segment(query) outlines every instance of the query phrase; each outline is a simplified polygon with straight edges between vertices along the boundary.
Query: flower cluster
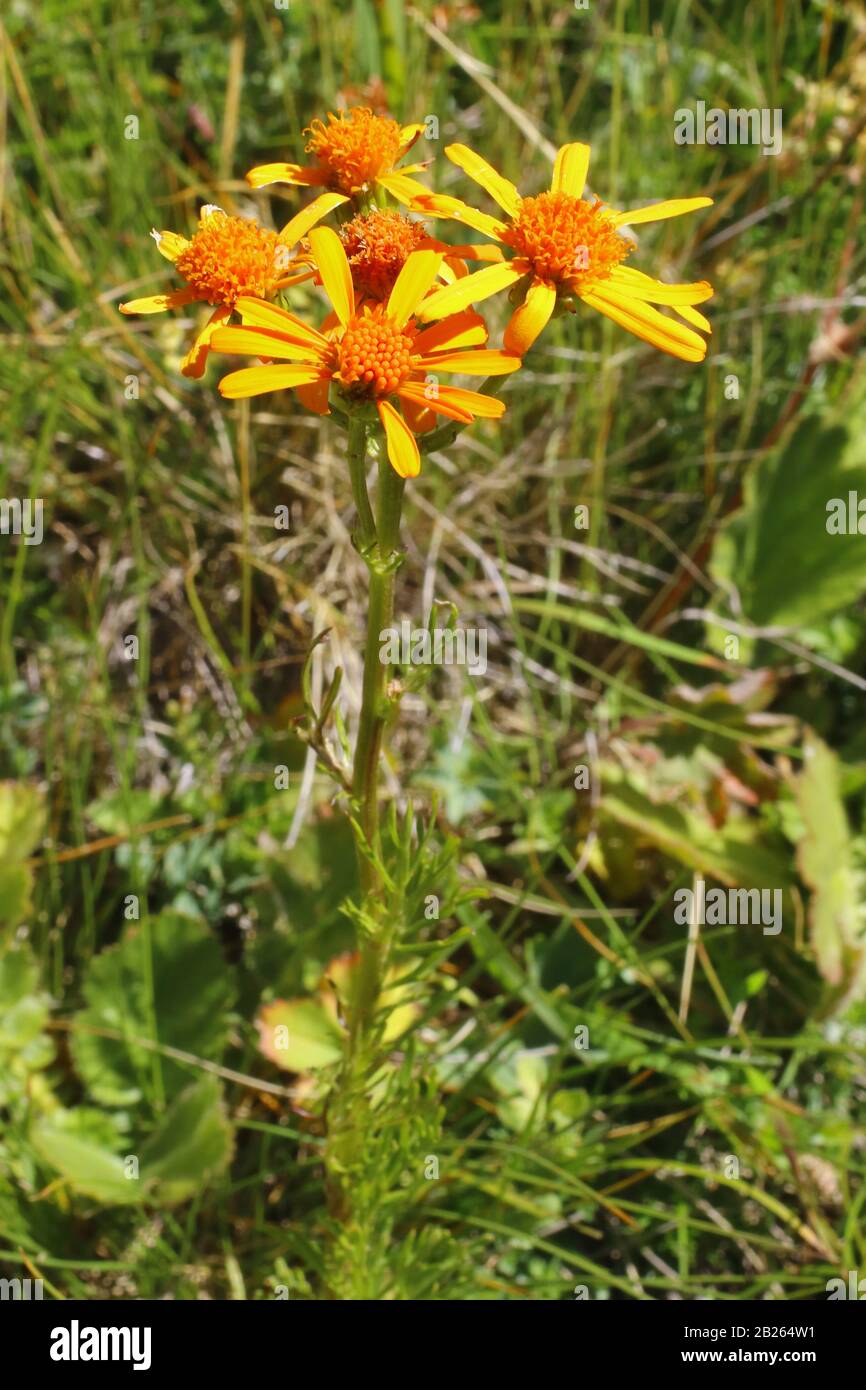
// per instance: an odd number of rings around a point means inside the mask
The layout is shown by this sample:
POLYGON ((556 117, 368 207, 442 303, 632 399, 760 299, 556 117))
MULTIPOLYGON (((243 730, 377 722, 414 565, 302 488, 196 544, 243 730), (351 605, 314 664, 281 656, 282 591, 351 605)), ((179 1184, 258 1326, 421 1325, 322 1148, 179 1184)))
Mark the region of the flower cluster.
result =
POLYGON ((707 281, 670 285, 625 264, 634 247, 620 229, 676 216, 710 205, 709 197, 669 200, 628 212, 614 210, 585 191, 590 152, 586 144, 568 143, 557 154, 549 190, 526 197, 479 155, 460 143, 445 148, 446 157, 487 193, 500 210, 493 216, 454 197, 432 193, 416 176, 425 164, 400 164, 423 132, 363 107, 314 121, 306 133, 309 164, 274 163, 255 167, 245 176, 252 189, 283 183, 318 190, 312 200, 277 233, 211 205, 201 208, 199 227, 190 240, 169 231, 153 232, 158 248, 186 283, 181 289, 121 304, 123 313, 153 313, 201 301, 214 308, 181 365, 185 376, 202 376, 209 351, 257 357, 259 364, 229 373, 218 385, 222 395, 236 399, 291 388, 305 407, 318 413, 366 411, 383 429, 390 462, 400 477, 417 476, 421 461, 419 442, 441 415, 462 425, 503 415, 504 405, 491 394, 439 383, 439 373, 490 378, 514 372, 555 313, 574 312, 582 302, 661 350, 688 362, 703 361, 710 324, 696 307, 713 294, 707 281), (316 327, 273 301, 303 280, 323 286, 332 309, 316 327), (488 348, 488 327, 474 306, 506 290, 513 306, 500 350, 488 348), (432 238, 425 224, 431 219, 455 221, 487 240, 456 245, 432 238), (318 224, 333 214, 340 230, 318 224))

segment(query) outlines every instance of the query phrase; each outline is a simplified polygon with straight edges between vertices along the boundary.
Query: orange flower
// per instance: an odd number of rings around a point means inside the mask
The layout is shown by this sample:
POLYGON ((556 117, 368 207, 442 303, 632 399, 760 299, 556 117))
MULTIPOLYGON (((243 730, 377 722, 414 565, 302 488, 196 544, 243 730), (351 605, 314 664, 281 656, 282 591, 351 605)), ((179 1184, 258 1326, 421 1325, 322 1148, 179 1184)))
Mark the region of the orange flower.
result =
POLYGON ((303 236, 329 212, 348 201, 386 190, 405 206, 428 190, 409 175, 423 168, 423 164, 408 165, 397 173, 395 166, 414 144, 424 128, 421 124, 402 127, 390 116, 374 114, 369 108, 359 107, 328 116, 327 124, 317 118, 305 132, 310 138, 305 149, 316 161, 310 166, 279 162, 258 166, 247 172, 246 179, 251 187, 258 188, 278 183, 322 187, 327 190, 319 195, 283 229, 282 234, 294 241, 303 236))
POLYGON ((229 373, 218 385, 223 397, 249 397, 281 389, 295 389, 305 406, 327 415, 330 384, 335 383, 349 409, 374 407, 385 434, 389 460, 400 477, 414 477, 420 472, 420 454, 415 434, 428 427, 436 413, 469 425, 476 417, 499 418, 505 410, 502 402, 477 392, 438 384, 438 372, 486 376, 508 374, 520 366, 519 358, 483 348, 487 330, 478 315, 466 311, 420 331, 413 318, 441 267, 442 253, 427 249, 410 254, 397 278, 386 304, 357 308, 351 270, 340 238, 329 228, 318 228, 310 234, 311 253, 336 315, 337 327, 329 337, 278 307, 252 299, 240 300, 243 327, 217 329, 211 344, 216 351, 254 355, 270 359, 270 363, 229 373))
POLYGON ((458 220, 496 239, 514 253, 509 261, 483 269, 431 295, 419 311, 419 317, 428 321, 459 310, 523 281, 526 288, 505 332, 505 350, 523 356, 546 326, 558 302, 572 309, 577 298, 653 345, 685 361, 698 362, 706 356, 706 344, 694 328, 710 333, 712 325, 693 307, 712 296, 710 283, 666 284, 622 263, 633 247, 617 234, 621 227, 670 218, 712 204, 709 197, 670 200, 629 212, 618 212, 583 197, 590 156, 588 145, 575 143, 563 146, 557 154, 550 191, 522 199, 516 187, 464 144, 447 147, 444 153, 491 195, 506 215, 504 220, 481 213, 454 198, 428 193, 418 196, 412 205, 416 210, 458 220), (655 305, 671 306, 690 328, 659 312, 655 305))
POLYGON ((204 371, 211 337, 215 329, 229 319, 240 296, 270 298, 278 290, 305 277, 289 275, 289 248, 277 235, 252 220, 229 216, 214 204, 201 207, 199 228, 191 239, 169 231, 152 232, 161 254, 172 262, 187 284, 186 288, 123 303, 118 307, 123 314, 152 314, 195 302, 204 302, 216 307, 204 328, 198 333, 181 366, 182 373, 189 377, 200 377, 204 371))
POLYGON ((489 244, 452 246, 430 237, 421 223, 414 222, 396 210, 377 209, 359 214, 340 228, 339 235, 347 255, 356 292, 360 299, 382 301, 387 299, 409 255, 418 250, 436 250, 443 254, 440 277, 448 283, 469 273, 464 260, 502 260, 502 254, 498 247, 489 244))

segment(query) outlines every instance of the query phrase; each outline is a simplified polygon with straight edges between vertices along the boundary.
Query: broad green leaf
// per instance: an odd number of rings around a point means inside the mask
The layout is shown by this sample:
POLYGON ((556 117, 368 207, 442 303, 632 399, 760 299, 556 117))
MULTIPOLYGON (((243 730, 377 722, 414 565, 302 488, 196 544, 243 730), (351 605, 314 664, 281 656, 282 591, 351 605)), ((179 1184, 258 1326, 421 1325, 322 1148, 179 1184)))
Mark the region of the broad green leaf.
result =
POLYGON ((257 1019, 261 1049, 265 1056, 282 1069, 294 1072, 303 1072, 327 1066, 339 1061, 342 1055, 342 1033, 332 1014, 323 1002, 315 998, 301 998, 289 1001, 279 1000, 262 1007, 257 1019))
POLYGON ((208 1077, 191 1085, 178 1096, 153 1134, 139 1147, 121 1132, 108 1113, 85 1107, 55 1113, 31 1126, 30 1139, 37 1154, 63 1177, 74 1191, 106 1204, 130 1205, 145 1201, 166 1207, 188 1199, 229 1162, 232 1151, 232 1130, 222 1106, 219 1083, 208 1077))
POLYGON ((201 1188, 208 1178, 226 1167, 231 1157, 233 1142, 233 1133, 222 1104, 220 1086, 213 1078, 205 1078, 190 1086, 177 1097, 159 1128, 142 1146, 140 1172, 141 1181, 148 1196, 168 1204, 184 1200, 201 1188))
POLYGON ((760 458, 745 477, 744 504, 717 536, 710 567, 713 577, 729 591, 736 589, 745 619, 759 626, 779 625, 800 630, 844 608, 866 591, 866 567, 863 560, 866 538, 861 534, 830 534, 827 529, 829 501, 839 498, 847 507, 850 490, 866 498, 866 405, 861 404, 850 418, 828 422, 814 417, 804 420, 784 446, 760 458))
POLYGON ((0 926, 15 927, 26 917, 31 907, 30 896, 32 881, 32 871, 26 861, 33 852, 41 836, 44 818, 42 797, 36 788, 24 783, 0 782, 0 926))
POLYGON ((50 999, 39 988, 39 974, 37 964, 29 946, 25 944, 8 949, 0 955, 0 1106, 25 1092, 29 1074, 47 1067, 54 1058, 54 1044, 44 1030, 49 1016, 50 999))
POLYGON ((30 1136, 34 1149, 43 1160, 62 1175, 74 1190, 105 1204, 133 1204, 138 1202, 142 1195, 140 1182, 126 1175, 130 1168, 114 1150, 121 1142, 120 1136, 110 1131, 108 1119, 102 1113, 81 1107, 73 1111, 60 1111, 47 1118, 39 1120, 31 1127, 30 1136))
POLYGON ((797 781, 797 799, 805 831, 798 847, 798 863, 804 879, 812 889, 810 908, 811 938, 819 970, 833 990, 829 1007, 836 1012, 862 996, 866 982, 866 918, 862 905, 862 883, 854 865, 847 817, 839 790, 840 768, 835 754, 820 740, 812 736, 806 743, 804 769, 797 781))
MULTIPOLYGON (((170 911, 149 920, 151 948, 149 952, 144 922, 129 923, 119 944, 104 951, 91 961, 83 987, 88 1007, 78 1014, 71 1044, 76 1066, 94 1098, 108 1105, 134 1105, 148 1092, 153 1069, 153 1051, 135 1040, 152 1038, 147 986, 148 972, 152 969, 156 1041, 206 1060, 219 1061, 225 1049, 228 1031, 228 1011, 233 1001, 233 982, 219 946, 206 923, 170 911), (103 1037, 98 1030, 120 1034, 120 1038, 103 1037)), ((165 1096, 170 1100, 189 1083, 189 1068, 163 1056, 160 1061, 165 1096)))

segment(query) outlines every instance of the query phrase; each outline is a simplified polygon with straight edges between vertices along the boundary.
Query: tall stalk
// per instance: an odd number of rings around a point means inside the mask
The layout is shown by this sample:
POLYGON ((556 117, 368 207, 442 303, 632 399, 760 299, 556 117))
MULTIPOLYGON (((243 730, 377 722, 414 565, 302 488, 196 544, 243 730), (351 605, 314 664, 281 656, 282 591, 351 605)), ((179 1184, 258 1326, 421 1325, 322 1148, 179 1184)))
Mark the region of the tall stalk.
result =
MULTIPOLYGON (((380 660, 381 632, 393 625, 395 574, 401 560, 399 533, 404 484, 391 467, 385 454, 380 458, 375 519, 366 488, 366 422, 351 415, 348 430, 348 462, 358 518, 356 542, 370 573, 361 710, 354 758, 352 792, 356 810, 361 903, 358 958, 352 977, 344 1058, 328 1102, 326 1162, 329 1212, 333 1220, 348 1229, 348 1247, 365 1248, 364 1214, 358 1210, 356 1177, 369 1117, 371 1082, 380 1060, 376 1020, 390 943, 399 924, 393 920, 395 905, 388 903, 387 885, 382 871, 379 802, 379 766, 388 708, 388 665, 380 660)), ((355 1259, 353 1268, 332 1271, 345 1297, 347 1288, 357 1297, 364 1296, 365 1271, 355 1259)))

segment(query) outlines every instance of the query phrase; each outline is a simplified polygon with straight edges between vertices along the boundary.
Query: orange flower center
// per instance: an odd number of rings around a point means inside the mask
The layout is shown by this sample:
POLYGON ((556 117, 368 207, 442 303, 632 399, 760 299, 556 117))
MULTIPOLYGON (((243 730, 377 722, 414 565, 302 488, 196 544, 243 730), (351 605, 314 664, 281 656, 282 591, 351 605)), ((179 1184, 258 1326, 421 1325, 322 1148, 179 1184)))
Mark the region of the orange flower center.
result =
POLYGON ((383 301, 387 299, 409 255, 416 251, 427 238, 423 226, 392 210, 377 210, 370 213, 357 216, 343 226, 340 234, 350 267, 356 292, 361 296, 383 301))
POLYGON ((399 327, 385 312, 381 305, 351 318, 337 347, 339 377, 345 387, 356 388, 357 394, 375 398, 391 394, 417 370, 417 361, 414 357, 414 329, 399 327))
POLYGON ((609 214, 603 210, 600 199, 592 203, 563 192, 544 192, 537 196, 522 199, 517 214, 501 239, 530 264, 529 268, 542 280, 574 290, 608 277, 615 266, 629 254, 631 247, 618 233, 609 214))
POLYGON ((393 118, 375 114, 368 108, 354 108, 347 113, 329 114, 327 124, 316 118, 305 133, 311 136, 305 151, 313 155, 328 176, 328 184, 350 197, 382 175, 392 169, 399 155, 401 143, 400 126, 393 118))
POLYGON ((278 253, 282 248, 275 233, 259 226, 256 222, 214 211, 203 218, 197 231, 175 261, 176 269, 202 299, 213 305, 223 304, 233 308, 238 296, 245 295, 266 299, 272 295, 281 272, 278 253))

